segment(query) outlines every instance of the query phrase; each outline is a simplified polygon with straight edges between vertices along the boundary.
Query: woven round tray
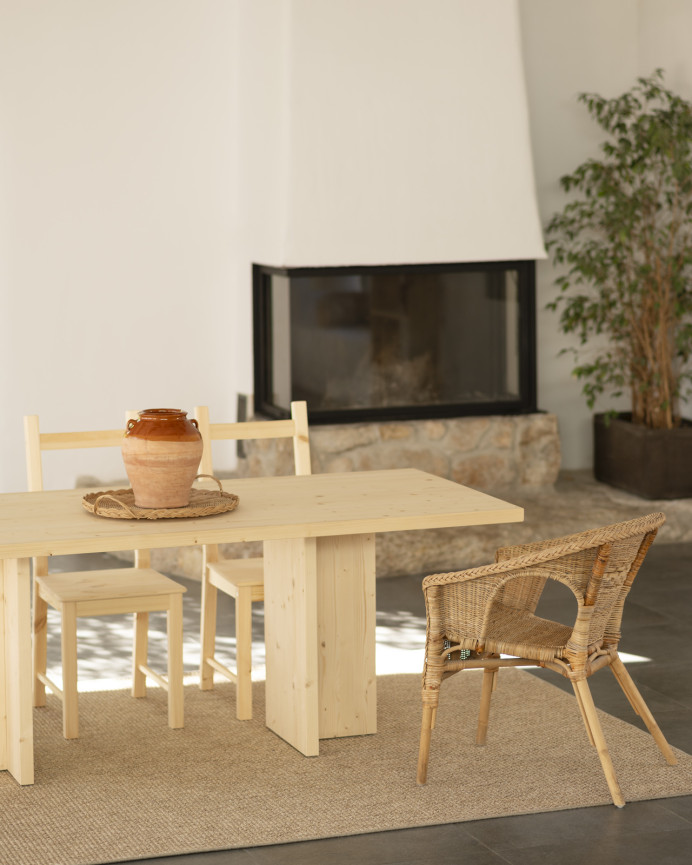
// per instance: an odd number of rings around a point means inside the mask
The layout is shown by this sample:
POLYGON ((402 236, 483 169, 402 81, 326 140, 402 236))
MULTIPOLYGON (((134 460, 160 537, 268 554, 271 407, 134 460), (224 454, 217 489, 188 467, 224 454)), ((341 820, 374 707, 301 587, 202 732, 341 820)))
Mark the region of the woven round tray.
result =
POLYGON ((156 519, 202 517, 232 511, 238 506, 239 499, 237 495, 223 491, 217 478, 213 478, 219 485, 219 490, 208 490, 192 489, 190 495, 190 501, 187 506, 172 508, 145 508, 137 507, 134 502, 134 494, 132 489, 111 490, 86 494, 82 500, 83 507, 93 514, 104 517, 120 519, 156 519))

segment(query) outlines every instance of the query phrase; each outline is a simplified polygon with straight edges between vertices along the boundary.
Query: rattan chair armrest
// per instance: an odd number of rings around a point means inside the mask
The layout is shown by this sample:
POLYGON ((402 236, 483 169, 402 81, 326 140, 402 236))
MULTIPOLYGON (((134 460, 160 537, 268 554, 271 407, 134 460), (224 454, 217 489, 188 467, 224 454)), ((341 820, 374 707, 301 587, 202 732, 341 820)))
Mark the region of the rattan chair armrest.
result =
POLYGON ((504 561, 508 559, 512 559, 535 552, 549 549, 555 546, 560 546, 567 538, 552 539, 502 547, 498 548, 495 553, 495 562, 504 561))
MULTIPOLYGON (((554 548, 567 547, 571 551, 596 547, 620 537, 622 524, 618 523, 561 537, 523 544, 501 547, 496 550, 495 559, 498 562, 521 557, 528 554, 554 548)), ((655 512, 628 522, 628 526, 637 522, 641 524, 641 531, 646 532, 657 530, 665 521, 665 515, 660 512, 655 512)))
POLYGON ((423 581, 423 590, 429 586, 458 582, 464 582, 496 575, 501 577, 513 572, 520 572, 538 565, 553 561, 580 551, 598 546, 591 542, 582 544, 574 543, 569 545, 557 546, 551 546, 545 550, 541 550, 490 564, 461 571, 435 574, 427 576, 423 581))

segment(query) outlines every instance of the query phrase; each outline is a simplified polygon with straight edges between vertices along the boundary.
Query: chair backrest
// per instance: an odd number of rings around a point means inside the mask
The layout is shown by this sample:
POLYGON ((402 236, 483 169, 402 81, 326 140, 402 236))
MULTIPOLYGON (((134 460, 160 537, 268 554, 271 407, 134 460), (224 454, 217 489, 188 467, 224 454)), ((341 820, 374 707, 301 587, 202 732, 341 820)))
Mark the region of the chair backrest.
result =
POLYGON ((624 603, 648 550, 666 516, 659 512, 556 539, 499 550, 497 559, 500 564, 510 556, 537 557, 537 563, 526 568, 528 579, 509 582, 496 598, 508 606, 521 607, 520 598, 524 598, 527 609, 534 609, 536 597, 548 577, 555 579, 567 585, 579 600, 579 607, 570 644, 575 651, 587 652, 589 647, 603 642, 607 645, 618 645, 624 603), (532 583, 538 592, 531 591, 532 583))
MULTIPOLYGON (((108 430, 74 432, 46 433, 40 431, 38 415, 24 416, 25 447, 28 489, 32 492, 44 490, 42 456, 42 452, 50 450, 67 450, 108 447, 121 447, 125 428, 108 430)), ((139 567, 149 567, 149 550, 135 550, 135 565, 139 567)), ((47 573, 47 558, 35 559, 35 573, 42 574, 47 573)), ((136 412, 127 411, 125 420, 130 419, 136 412)))
POLYGON ((626 598, 658 530, 665 520, 665 514, 653 513, 648 515, 584 533, 591 538, 593 545, 597 550, 591 573, 584 587, 584 606, 592 608, 588 629, 584 630, 587 646, 604 639, 606 644, 619 642, 623 609, 626 598))
POLYGON ((125 429, 77 432, 51 433, 44 433, 40 431, 38 415, 24 416, 27 477, 29 491, 40 491, 44 489, 42 463, 42 452, 49 450, 61 450, 106 447, 120 447, 125 429))
POLYGON ((208 406, 196 406, 193 413, 197 420, 204 447, 200 468, 200 473, 213 475, 213 466, 211 442, 221 440, 284 439, 292 438, 295 470, 296 475, 311 475, 311 464, 307 407, 304 401, 291 402, 291 418, 283 420, 257 421, 246 421, 230 423, 210 423, 208 406))

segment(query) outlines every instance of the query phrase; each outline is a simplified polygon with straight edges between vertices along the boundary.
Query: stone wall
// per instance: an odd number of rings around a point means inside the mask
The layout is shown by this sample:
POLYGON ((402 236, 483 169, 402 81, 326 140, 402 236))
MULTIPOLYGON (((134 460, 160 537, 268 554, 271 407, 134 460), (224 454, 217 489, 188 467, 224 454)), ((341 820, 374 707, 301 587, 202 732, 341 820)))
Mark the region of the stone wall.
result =
MULTIPOLYGON (((555 483, 560 466, 560 447, 556 416, 546 413, 525 415, 478 417, 379 423, 312 426, 310 433, 313 472, 320 473, 412 467, 491 493, 550 487, 555 483)), ((293 473, 292 447, 290 440, 260 440, 244 444, 246 455, 239 463, 238 472, 241 476, 287 474, 293 473)))

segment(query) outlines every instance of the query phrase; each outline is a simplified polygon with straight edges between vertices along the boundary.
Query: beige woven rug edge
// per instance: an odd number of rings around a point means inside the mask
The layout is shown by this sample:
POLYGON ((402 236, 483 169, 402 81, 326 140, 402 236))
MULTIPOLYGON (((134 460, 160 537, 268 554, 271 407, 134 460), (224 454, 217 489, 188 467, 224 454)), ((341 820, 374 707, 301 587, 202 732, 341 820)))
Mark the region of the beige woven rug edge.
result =
MULTIPOLYGON (((263 686, 255 685, 255 719, 236 722, 233 686, 220 684, 213 693, 186 687, 186 727, 173 732, 166 727, 165 693, 153 688, 146 700, 133 700, 126 691, 80 693, 81 738, 67 742, 60 734, 60 704, 52 697, 47 708, 35 711, 36 785, 21 789, 7 773, 0 773, 0 862, 16 865, 81 865, 295 841, 606 804, 611 802, 596 753, 588 744, 574 697, 526 672, 503 669, 492 704, 488 744, 484 749, 473 744, 481 676, 470 671, 445 682, 437 726, 433 734, 428 784, 419 788, 415 782, 419 724, 419 675, 378 677, 378 734, 371 736, 322 741, 319 758, 305 758, 263 726, 263 686)), ((602 712, 601 720, 621 786, 628 801, 692 794, 692 756, 676 750, 679 766, 668 767, 649 734, 602 712)))

